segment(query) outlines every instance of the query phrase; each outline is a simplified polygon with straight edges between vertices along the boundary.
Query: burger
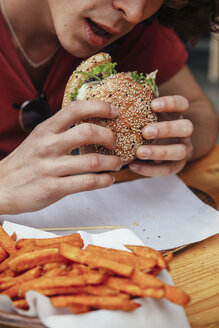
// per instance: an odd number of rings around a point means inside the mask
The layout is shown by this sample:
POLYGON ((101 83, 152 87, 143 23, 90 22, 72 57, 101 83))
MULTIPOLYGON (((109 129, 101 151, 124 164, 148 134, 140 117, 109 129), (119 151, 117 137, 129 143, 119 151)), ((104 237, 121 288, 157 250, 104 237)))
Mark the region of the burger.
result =
POLYGON ((130 72, 123 72, 117 73, 116 68, 117 63, 113 62, 109 54, 102 52, 94 55, 81 63, 70 77, 65 90, 62 107, 66 106, 69 102, 77 100, 101 100, 107 102, 119 108, 119 114, 115 119, 95 118, 91 118, 78 122, 77 125, 86 122, 109 128, 116 134, 116 146, 113 151, 106 148, 101 145, 87 145, 80 147, 80 153, 93 153, 110 154, 120 156, 124 162, 129 163, 136 158, 136 151, 139 146, 150 143, 150 141, 143 138, 142 133, 142 129, 149 123, 153 123, 157 121, 157 114, 151 110, 151 101, 158 96, 158 91, 155 80, 156 76, 156 71, 145 76, 141 73, 140 74, 136 71, 130 72))

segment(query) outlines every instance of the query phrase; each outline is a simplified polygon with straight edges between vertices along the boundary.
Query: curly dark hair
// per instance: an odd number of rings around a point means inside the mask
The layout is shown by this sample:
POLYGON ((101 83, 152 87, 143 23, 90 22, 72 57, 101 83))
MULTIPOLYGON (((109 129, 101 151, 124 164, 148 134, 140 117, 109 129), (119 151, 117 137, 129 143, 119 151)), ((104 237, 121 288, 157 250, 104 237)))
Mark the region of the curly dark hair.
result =
POLYGON ((160 9, 155 15, 158 19, 161 24, 167 27, 172 27, 176 29, 186 41, 191 41, 192 44, 195 44, 199 39, 202 34, 210 31, 215 32, 219 32, 219 0, 164 0, 164 3, 160 9))

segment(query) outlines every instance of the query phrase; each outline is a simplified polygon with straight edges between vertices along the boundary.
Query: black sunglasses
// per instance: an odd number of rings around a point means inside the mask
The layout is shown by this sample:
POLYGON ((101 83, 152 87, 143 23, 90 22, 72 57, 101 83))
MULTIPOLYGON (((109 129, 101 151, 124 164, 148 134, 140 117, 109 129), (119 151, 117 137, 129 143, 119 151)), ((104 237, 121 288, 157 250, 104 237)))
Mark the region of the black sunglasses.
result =
POLYGON ((12 104, 14 108, 19 110, 19 122, 21 127, 25 132, 30 133, 37 125, 50 117, 51 115, 48 103, 45 95, 44 92, 40 92, 37 96, 37 97, 31 100, 27 100, 20 105, 16 104, 12 104))

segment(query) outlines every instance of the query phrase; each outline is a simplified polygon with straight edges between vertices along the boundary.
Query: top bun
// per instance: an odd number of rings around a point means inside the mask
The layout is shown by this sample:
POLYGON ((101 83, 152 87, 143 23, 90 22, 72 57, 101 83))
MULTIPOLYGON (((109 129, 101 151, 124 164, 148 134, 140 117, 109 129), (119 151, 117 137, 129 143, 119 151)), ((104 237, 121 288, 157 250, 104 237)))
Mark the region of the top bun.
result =
POLYGON ((63 107, 65 106, 72 101, 71 98, 71 94, 74 93, 75 89, 79 88, 81 83, 82 85, 86 79, 84 75, 78 72, 82 72, 89 73, 93 70, 93 68, 101 64, 103 64, 107 61, 111 62, 111 57, 109 54, 101 52, 101 53, 96 54, 81 63, 77 68, 72 74, 69 79, 66 86, 63 99, 62 106, 63 107))
POLYGON ((66 105, 70 101, 70 94, 73 94, 77 87, 77 93, 76 99, 85 100, 101 100, 109 103, 119 108, 119 114, 115 119, 93 118, 89 118, 78 123, 88 122, 94 124, 109 128, 116 134, 116 146, 113 151, 106 148, 101 145, 88 145, 80 147, 80 153, 92 153, 111 154, 119 156, 125 162, 132 162, 136 157, 136 151, 139 146, 150 143, 150 141, 145 140, 142 135, 142 129, 149 123, 153 123, 157 121, 157 115, 151 109, 151 102, 155 97, 154 92, 151 87, 147 82, 140 83, 133 80, 131 72, 125 73, 119 73, 113 74, 99 81, 91 81, 85 75, 79 72, 84 72, 83 68, 84 66, 87 72, 92 72, 93 64, 97 67, 104 57, 104 62, 111 60, 110 55, 101 53, 91 57, 80 65, 70 78, 66 87, 63 105, 66 105), (78 89, 83 83, 83 93, 78 89), (85 79, 87 83, 82 82, 81 79, 85 79))

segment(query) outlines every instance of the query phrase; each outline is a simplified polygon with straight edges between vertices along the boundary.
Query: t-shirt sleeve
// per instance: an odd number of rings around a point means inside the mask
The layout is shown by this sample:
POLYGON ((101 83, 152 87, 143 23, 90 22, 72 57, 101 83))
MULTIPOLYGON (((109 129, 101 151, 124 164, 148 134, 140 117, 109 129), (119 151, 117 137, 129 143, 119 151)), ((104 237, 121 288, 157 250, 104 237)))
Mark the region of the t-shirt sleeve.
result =
POLYGON ((155 20, 152 25, 147 26, 142 23, 138 25, 124 37, 120 40, 116 48, 113 52, 113 61, 117 61, 118 65, 118 71, 132 71, 136 70, 140 73, 149 73, 158 69, 157 80, 158 86, 168 80, 178 72, 186 63, 188 56, 186 49, 183 43, 176 34, 173 29, 163 27, 155 20))

